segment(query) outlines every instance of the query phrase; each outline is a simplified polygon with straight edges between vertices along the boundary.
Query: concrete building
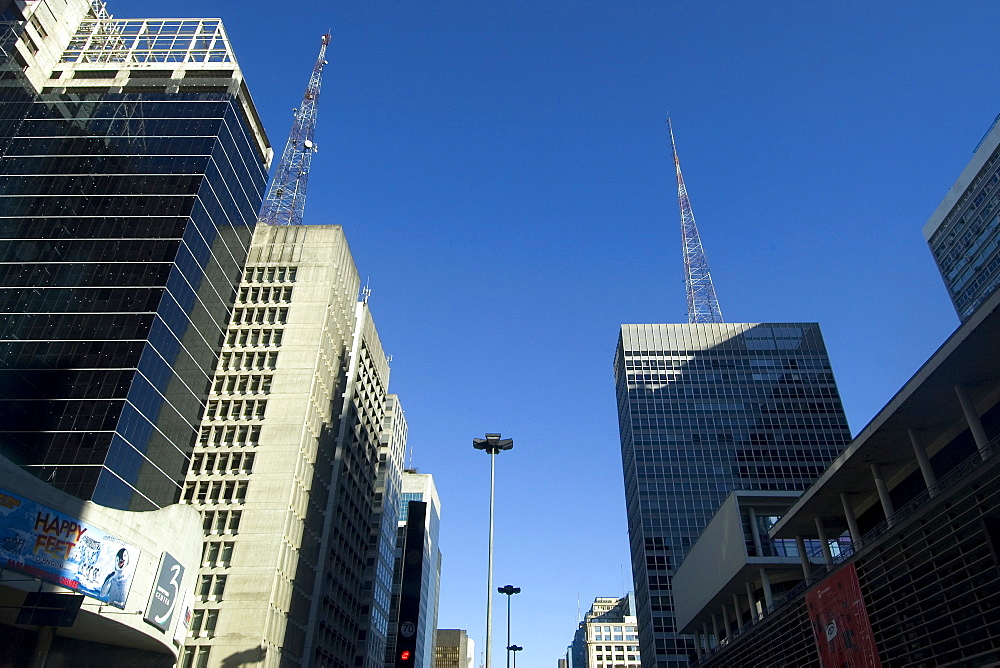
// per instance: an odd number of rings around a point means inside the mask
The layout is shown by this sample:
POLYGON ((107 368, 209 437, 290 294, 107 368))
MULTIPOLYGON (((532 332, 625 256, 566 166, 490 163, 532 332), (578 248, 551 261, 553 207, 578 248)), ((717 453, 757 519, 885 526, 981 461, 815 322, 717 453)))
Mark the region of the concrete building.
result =
POLYGON ((191 633, 182 666, 226 666, 238 661, 274 665, 366 665, 369 635, 380 630, 372 621, 373 591, 365 570, 379 529, 372 526, 381 439, 387 438, 398 450, 400 433, 386 437, 397 421, 386 418, 389 369, 366 301, 357 301, 360 281, 340 226, 257 226, 184 488, 183 502, 194 504, 204 516, 204 548, 191 633))
POLYGON ((465 630, 457 629, 437 629, 435 636, 435 651, 434 668, 475 668, 475 643, 473 639, 469 638, 465 630))
POLYGON ((0 25, 0 308, 5 314, 0 327, 0 454, 72 495, 118 509, 150 510, 176 503, 236 286, 252 234, 272 152, 224 29, 219 19, 111 19, 101 3, 84 0, 17 0, 2 3, 0 25))
POLYGON ((641 664, 638 633, 634 605, 634 595, 630 593, 624 597, 617 598, 600 597, 596 599, 580 624, 568 657, 566 661, 573 668, 638 668, 641 664))
POLYGON ((172 668, 188 627, 191 599, 184 596, 196 579, 199 553, 200 517, 191 507, 173 505, 150 512, 122 511, 81 500, 44 483, 6 459, 0 458, 0 611, 0 666, 30 666, 37 655, 48 659, 47 666, 79 666, 140 665, 155 668, 172 668))
POLYGON ((674 668, 686 665, 694 644, 689 636, 678 635, 671 582, 675 569, 732 490, 799 491, 806 488, 840 452, 850 435, 818 324, 809 323, 770 323, 756 324, 700 323, 622 325, 615 361, 615 370, 629 534, 642 660, 645 667, 674 668))
POLYGON ((971 159, 924 227, 923 233, 931 250, 960 319, 965 323, 975 311, 1000 285, 1000 122, 999 115, 975 150, 971 159))
POLYGON ((392 612, 386 660, 386 666, 396 666, 403 648, 411 651, 412 661, 405 664, 414 668, 430 668, 433 664, 436 644, 434 639, 437 623, 441 568, 441 554, 439 546, 440 502, 432 475, 419 473, 416 469, 403 469, 392 596, 392 612))
MULTIPOLYGON (((703 633, 698 666, 824 665, 963 666, 997 665, 1000 657, 1000 456, 1000 292, 994 292, 914 375, 800 497, 783 501, 789 506, 760 539, 764 545, 819 540, 820 552, 794 566, 789 559, 778 574, 786 590, 761 602, 758 564, 740 568, 733 558, 722 559, 720 552, 733 547, 723 525, 733 523, 731 508, 717 516, 676 572, 674 583, 680 631, 703 633), (739 618, 712 626, 727 615, 723 607, 736 600, 739 618)), ((743 506, 747 499, 740 495, 726 502, 743 506)), ((765 569, 777 569, 772 559, 765 569)))

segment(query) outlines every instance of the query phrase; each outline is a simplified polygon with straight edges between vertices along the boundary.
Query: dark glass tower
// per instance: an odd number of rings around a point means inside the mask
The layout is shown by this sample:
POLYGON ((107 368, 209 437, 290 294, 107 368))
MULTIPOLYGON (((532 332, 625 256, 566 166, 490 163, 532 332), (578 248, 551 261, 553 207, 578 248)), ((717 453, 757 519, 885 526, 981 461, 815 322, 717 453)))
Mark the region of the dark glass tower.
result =
POLYGON ((676 634, 670 582, 675 569, 728 494, 734 490, 804 490, 848 442, 850 435, 819 328, 817 324, 747 324, 713 323, 623 325, 614 361, 629 531, 643 667, 676 668, 687 665, 693 642, 676 634))
POLYGON ((45 3, 30 3, 22 10, 11 4, 2 17, 20 37, 0 79, 0 337, 0 453, 66 492, 120 509, 148 509, 176 502, 261 200, 271 153, 219 20, 114 20, 85 2, 72 1, 57 21, 45 3), (65 22, 79 15, 75 34, 65 34, 65 22))

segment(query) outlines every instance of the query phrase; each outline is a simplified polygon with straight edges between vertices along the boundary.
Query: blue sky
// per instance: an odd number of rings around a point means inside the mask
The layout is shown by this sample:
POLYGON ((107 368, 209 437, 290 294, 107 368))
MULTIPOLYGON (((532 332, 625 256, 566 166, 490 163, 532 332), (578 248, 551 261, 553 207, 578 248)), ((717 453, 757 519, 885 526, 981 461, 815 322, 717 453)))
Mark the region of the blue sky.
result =
MULTIPOLYGON (((515 449, 497 458, 496 583, 523 587, 514 600, 513 636, 522 666, 552 666, 573 636, 579 599, 584 612, 595 596, 621 595, 631 580, 611 361, 620 323, 685 321, 678 211, 664 116, 671 113, 687 184, 726 321, 818 321, 822 325, 852 429, 858 432, 958 324, 920 231, 1000 109, 995 34, 1000 6, 994 2, 825 3, 624 1, 466 2, 409 1, 305 2, 112 0, 108 9, 118 17, 222 17, 274 147, 279 156, 325 29, 331 29, 306 221, 343 224, 362 276, 370 278, 372 308, 386 351, 393 355, 391 384, 407 412, 414 465, 435 476, 441 497, 443 567, 439 627, 468 629, 482 649, 485 628, 488 459, 471 447, 471 438, 496 430, 515 439, 515 449)), ((505 600, 497 596, 496 661, 503 662, 505 600)))

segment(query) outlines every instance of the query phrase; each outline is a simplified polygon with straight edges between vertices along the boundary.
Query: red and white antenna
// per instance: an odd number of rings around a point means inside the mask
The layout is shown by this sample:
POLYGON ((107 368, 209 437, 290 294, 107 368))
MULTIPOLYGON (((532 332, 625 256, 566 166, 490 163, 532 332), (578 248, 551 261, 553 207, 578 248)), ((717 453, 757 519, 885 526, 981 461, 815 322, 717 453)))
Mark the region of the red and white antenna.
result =
POLYGON ((307 185, 312 155, 317 149, 314 139, 323 67, 327 64, 325 53, 332 36, 328 33, 321 37, 321 47, 300 107, 295 110, 294 122, 275 175, 261 209, 259 221, 271 225, 301 225, 303 221, 307 185))

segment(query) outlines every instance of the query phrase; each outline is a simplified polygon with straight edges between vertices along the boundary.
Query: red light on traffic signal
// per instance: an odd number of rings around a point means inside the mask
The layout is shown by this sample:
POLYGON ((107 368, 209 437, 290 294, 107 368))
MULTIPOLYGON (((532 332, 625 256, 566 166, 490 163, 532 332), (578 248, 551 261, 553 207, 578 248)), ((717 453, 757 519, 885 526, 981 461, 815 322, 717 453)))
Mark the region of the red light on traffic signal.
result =
POLYGON ((411 657, 411 652, 408 650, 403 650, 401 654, 401 659, 404 661, 408 661, 411 657))

